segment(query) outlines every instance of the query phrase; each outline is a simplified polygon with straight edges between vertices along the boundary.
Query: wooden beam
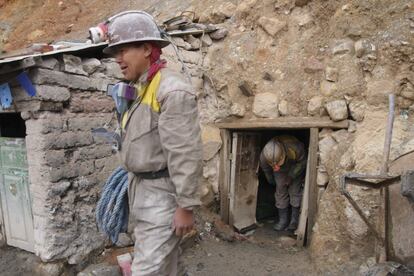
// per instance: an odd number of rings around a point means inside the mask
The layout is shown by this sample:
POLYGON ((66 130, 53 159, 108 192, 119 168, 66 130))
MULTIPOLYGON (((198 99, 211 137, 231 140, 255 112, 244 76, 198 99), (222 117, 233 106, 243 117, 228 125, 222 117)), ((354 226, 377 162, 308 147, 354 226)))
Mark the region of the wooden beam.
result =
POLYGON ((307 244, 310 244, 311 235, 314 224, 316 219, 317 209, 318 192, 317 181, 316 182, 317 176, 318 152, 319 136, 319 128, 311 128, 310 130, 309 153, 308 151, 309 159, 309 189, 308 210, 308 214, 307 239, 307 244))
POLYGON ((231 139, 229 131, 224 129, 220 131, 222 140, 222 146, 220 152, 220 156, 219 179, 219 184, 220 206, 220 214, 221 218, 225 223, 229 224, 229 191, 230 169, 230 159, 229 161, 230 147, 231 139))
POLYGON ((309 160, 310 156, 308 154, 307 162, 304 191, 301 203, 301 210, 299 222, 298 227, 295 233, 296 233, 297 239, 297 245, 301 247, 305 246, 306 229, 307 227, 308 217, 309 187, 309 176, 310 172, 309 168, 310 164, 309 160))
POLYGON ((269 119, 240 120, 227 121, 219 122, 214 124, 214 126, 223 129, 273 129, 277 128, 284 129, 295 129, 318 128, 331 128, 335 129, 348 128, 349 124, 348 120, 341 121, 335 122, 326 117, 322 118, 306 117, 279 117, 281 118, 269 119))

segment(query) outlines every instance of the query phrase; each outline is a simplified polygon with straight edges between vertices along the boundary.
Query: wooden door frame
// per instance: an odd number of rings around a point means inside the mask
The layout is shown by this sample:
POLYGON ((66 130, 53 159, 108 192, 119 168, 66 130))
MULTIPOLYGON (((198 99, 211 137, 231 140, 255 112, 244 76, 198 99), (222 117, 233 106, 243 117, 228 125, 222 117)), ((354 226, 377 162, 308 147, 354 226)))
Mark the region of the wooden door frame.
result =
MULTIPOLYGON (((4 238, 5 244, 10 245, 8 246, 16 247, 29 252, 34 252, 35 241, 34 236, 33 204, 29 184, 30 186, 29 177, 29 168, 27 164, 27 167, 22 168, 20 167, 9 167, 9 169, 18 170, 28 172, 25 176, 20 175, 22 180, 21 186, 24 189, 19 191, 24 193, 24 198, 27 199, 27 204, 28 210, 25 210, 30 218, 32 236, 30 233, 26 233, 30 239, 26 240, 16 239, 12 236, 13 230, 12 226, 10 222, 10 215, 7 210, 4 209, 2 205, 6 204, 7 207, 7 200, 4 198, 0 198, 0 209, 1 213, 0 215, 2 219, 2 233, 4 233, 4 238)), ((13 143, 18 142, 19 145, 23 145, 23 152, 27 162, 27 156, 26 139, 21 137, 17 138, 7 137, 2 137, 13 143)), ((11 175, 9 174, 5 174, 2 170, 1 175, 0 186, 0 197, 1 197, 2 192, 5 197, 7 197, 7 190, 4 182, 6 178, 5 175, 11 175)), ((26 227, 28 222, 26 219, 25 222, 26 227)), ((24 229, 28 231, 28 228, 24 229)))
MULTIPOLYGON (((236 129, 222 128, 220 131, 223 143, 220 152, 219 177, 220 213, 223 222, 231 225, 230 216, 230 189, 231 165, 232 159, 231 154, 232 136, 232 132, 242 130, 238 128, 236 129)), ((317 201, 318 189, 316 181, 317 175, 319 132, 319 128, 315 127, 307 128, 309 127, 298 127, 294 129, 308 129, 310 134, 309 139, 308 156, 309 154, 309 168, 306 172, 309 182, 307 221, 305 229, 307 244, 309 244, 311 237, 311 230, 313 227, 315 222, 317 211, 317 201)), ((265 130, 261 127, 255 128, 251 127, 247 130, 258 132, 265 130)), ((266 130, 282 130, 286 128, 266 128, 266 130)), ((304 237, 300 237, 303 242, 299 245, 305 246, 304 237)))
POLYGON ((5 230, 5 225, 4 221, 3 212, 1 201, 2 201, 1 194, 0 195, 0 226, 1 224, 0 234, 2 235, 3 239, 4 240, 0 240, 0 247, 5 246, 7 243, 7 238, 5 230))

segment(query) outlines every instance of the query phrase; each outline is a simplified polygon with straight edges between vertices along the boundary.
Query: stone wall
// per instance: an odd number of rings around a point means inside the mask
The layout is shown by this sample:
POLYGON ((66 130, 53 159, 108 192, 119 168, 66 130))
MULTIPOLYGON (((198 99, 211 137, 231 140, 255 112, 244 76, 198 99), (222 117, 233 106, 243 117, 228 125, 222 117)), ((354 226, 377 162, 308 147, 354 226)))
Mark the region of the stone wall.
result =
POLYGON ((77 264, 84 260, 92 251, 104 248, 105 237, 98 231, 95 220, 95 208, 101 189, 107 178, 119 162, 113 153, 110 145, 94 138, 91 133, 92 128, 101 127, 107 124, 113 127, 113 110, 114 106, 112 98, 106 95, 107 83, 116 83, 121 74, 112 60, 100 60, 93 58, 80 58, 69 54, 55 57, 44 58, 36 67, 29 70, 29 75, 37 90, 37 95, 31 99, 19 86, 12 87, 15 106, 25 120, 27 133, 26 142, 35 236, 35 252, 44 261, 64 260, 71 264, 77 264))

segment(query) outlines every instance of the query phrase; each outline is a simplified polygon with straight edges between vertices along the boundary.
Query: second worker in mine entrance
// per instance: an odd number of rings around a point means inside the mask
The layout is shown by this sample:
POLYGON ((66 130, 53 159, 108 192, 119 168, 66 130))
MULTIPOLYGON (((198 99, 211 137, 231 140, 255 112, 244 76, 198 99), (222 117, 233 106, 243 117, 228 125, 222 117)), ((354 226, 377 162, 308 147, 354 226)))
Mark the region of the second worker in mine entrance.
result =
POLYGON ((273 228, 278 231, 287 230, 295 230, 298 225, 299 216, 302 193, 302 185, 305 173, 307 159, 304 144, 295 137, 286 135, 280 135, 272 138, 264 147, 260 156, 260 165, 268 182, 276 187, 275 195, 276 207, 278 211, 278 221, 273 228), (291 205, 291 215, 289 219, 289 208, 291 205))

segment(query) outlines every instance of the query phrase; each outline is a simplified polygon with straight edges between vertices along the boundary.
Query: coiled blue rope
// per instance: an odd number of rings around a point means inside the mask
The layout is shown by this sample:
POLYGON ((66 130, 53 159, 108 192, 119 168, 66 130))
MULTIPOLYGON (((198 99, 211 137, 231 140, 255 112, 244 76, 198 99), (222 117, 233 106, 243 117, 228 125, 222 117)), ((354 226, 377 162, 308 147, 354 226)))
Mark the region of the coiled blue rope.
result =
POLYGON ((127 231, 129 210, 128 209, 128 199, 127 195, 128 189, 128 173, 122 167, 118 167, 110 176, 104 186, 96 208, 96 219, 99 229, 109 237, 114 244, 118 241, 119 233, 127 231))

